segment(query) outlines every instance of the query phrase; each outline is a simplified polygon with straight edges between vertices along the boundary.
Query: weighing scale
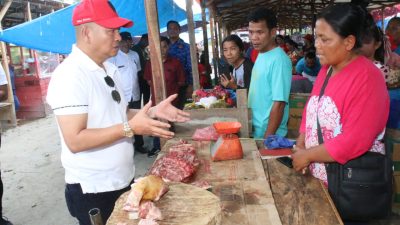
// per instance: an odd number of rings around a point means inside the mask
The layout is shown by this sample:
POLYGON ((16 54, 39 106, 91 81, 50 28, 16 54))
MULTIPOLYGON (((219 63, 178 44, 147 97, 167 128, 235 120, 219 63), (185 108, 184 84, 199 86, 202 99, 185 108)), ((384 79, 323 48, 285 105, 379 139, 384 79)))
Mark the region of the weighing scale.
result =
POLYGON ((218 161, 238 159, 243 159, 243 152, 241 144, 238 135, 236 135, 240 130, 241 126, 241 122, 218 122, 213 124, 216 131, 220 136, 216 142, 211 146, 211 156, 213 161, 218 161))

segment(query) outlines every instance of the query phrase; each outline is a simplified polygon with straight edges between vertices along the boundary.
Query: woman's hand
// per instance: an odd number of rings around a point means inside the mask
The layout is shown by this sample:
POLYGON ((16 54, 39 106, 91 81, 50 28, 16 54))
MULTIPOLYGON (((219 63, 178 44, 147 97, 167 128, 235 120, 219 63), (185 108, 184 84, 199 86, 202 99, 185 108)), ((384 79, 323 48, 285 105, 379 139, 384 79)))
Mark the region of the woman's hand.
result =
POLYGON ((176 99, 178 95, 176 94, 175 94, 170 96, 166 99, 161 102, 157 105, 153 107, 149 110, 149 116, 153 118, 157 118, 173 122, 185 122, 191 119, 189 117, 189 113, 183 111, 178 109, 172 105, 172 101, 176 99))
POLYGON ((305 172, 310 163, 311 163, 308 157, 308 151, 303 148, 299 147, 296 145, 294 148, 295 153, 291 156, 293 160, 292 165, 293 163, 293 168, 297 171, 302 171, 303 174, 305 174, 305 172))
POLYGON ((223 85, 225 87, 227 87, 228 86, 230 81, 229 80, 226 76, 225 74, 221 74, 220 82, 222 86, 223 85))
POLYGON ((225 74, 221 74, 221 81, 220 81, 222 85, 226 88, 236 89, 237 87, 235 81, 231 75, 231 77, 230 81, 225 74))
POLYGON ((301 149, 305 149, 305 133, 300 133, 296 141, 296 146, 301 149))

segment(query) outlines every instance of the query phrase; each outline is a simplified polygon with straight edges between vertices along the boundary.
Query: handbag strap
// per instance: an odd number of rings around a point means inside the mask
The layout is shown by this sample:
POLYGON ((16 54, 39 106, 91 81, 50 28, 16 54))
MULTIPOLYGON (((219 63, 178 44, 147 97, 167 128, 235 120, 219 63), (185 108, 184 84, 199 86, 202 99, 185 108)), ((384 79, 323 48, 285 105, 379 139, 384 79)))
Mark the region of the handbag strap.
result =
MULTIPOLYGON (((323 95, 325 91, 325 89, 332 74, 333 69, 331 68, 333 67, 329 67, 327 75, 323 84, 321 88, 319 96, 319 101, 323 95)), ((317 122, 318 140, 319 144, 323 144, 323 137, 319 121, 318 114, 317 112, 317 122)))

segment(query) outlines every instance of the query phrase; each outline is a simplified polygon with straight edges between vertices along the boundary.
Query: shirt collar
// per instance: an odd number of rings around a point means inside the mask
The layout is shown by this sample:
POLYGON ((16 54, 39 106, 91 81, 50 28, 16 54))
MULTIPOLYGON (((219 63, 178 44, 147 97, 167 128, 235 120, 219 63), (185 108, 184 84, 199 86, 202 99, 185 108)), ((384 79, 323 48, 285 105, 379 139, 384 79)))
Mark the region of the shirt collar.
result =
MULTIPOLYGON (((71 55, 75 55, 75 56, 79 63, 80 61, 80 65, 87 68, 88 70, 93 71, 100 71, 98 70, 105 71, 85 53, 74 44, 72 47, 72 50, 71 55)), ((114 73, 116 69, 112 64, 106 61, 102 63, 104 64, 103 65, 106 70, 107 74, 114 74, 114 73)))

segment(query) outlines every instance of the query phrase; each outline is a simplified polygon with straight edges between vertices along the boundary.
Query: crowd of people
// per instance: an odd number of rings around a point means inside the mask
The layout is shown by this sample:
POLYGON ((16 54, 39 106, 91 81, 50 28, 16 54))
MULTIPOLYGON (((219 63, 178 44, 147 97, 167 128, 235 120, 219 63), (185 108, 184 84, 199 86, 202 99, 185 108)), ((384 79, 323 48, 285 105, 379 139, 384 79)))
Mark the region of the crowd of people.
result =
MULTIPOLYGON (((350 3, 331 6, 327 8, 316 18, 315 35, 305 34, 301 46, 288 36, 277 35, 278 21, 274 11, 259 7, 248 14, 248 28, 251 45, 248 49, 239 36, 232 34, 223 39, 221 49, 226 66, 219 70, 218 84, 228 89, 248 89, 248 105, 252 113, 253 138, 264 138, 275 134, 286 137, 289 112, 289 96, 291 92, 310 92, 310 98, 305 108, 295 151, 292 157, 295 170, 304 172, 308 169, 313 176, 327 183, 327 176, 324 163, 335 162, 343 164, 370 151, 386 154, 382 140, 389 115, 389 97, 386 84, 391 82, 391 70, 400 66, 400 20, 397 16, 389 22, 385 35, 376 25, 371 15, 362 7, 350 3), (318 141, 318 132, 322 132, 323 144, 318 141)), ((47 100, 55 114, 61 140, 61 158, 65 173, 65 196, 69 212, 82 225, 90 225, 88 210, 99 207, 104 222, 111 215, 115 202, 122 193, 128 190, 135 177, 134 151, 153 157, 161 150, 160 138, 172 138, 175 134, 169 122, 184 122, 189 120, 189 114, 182 110, 186 101, 193 94, 193 76, 189 45, 180 38, 181 27, 177 21, 171 20, 166 24, 168 37, 160 36, 160 44, 167 98, 156 105, 151 64, 148 47, 149 39, 147 34, 142 35, 140 41, 134 45, 130 32, 119 32, 120 27, 132 27, 132 21, 119 17, 112 4, 106 0, 89 1, 84 0, 74 9, 72 21, 75 28, 76 40, 71 52, 54 72, 48 90, 47 100), (143 134, 154 137, 151 150, 144 147, 143 134)), ((211 88, 209 65, 202 53, 199 57, 199 80, 203 88, 211 88)), ((0 178, 0 214, 1 210, 2 183, 0 178)), ((0 220, 0 224, 12 224, 0 220)), ((7 83, 0 82, 0 88, 7 83)), ((0 97, 5 95, 0 89, 0 97)))
MULTIPOLYGON (((127 190, 134 177, 133 151, 147 153, 149 157, 155 156, 161 149, 159 137, 171 138, 174 134, 169 123, 155 120, 159 118, 169 121, 187 121, 189 115, 181 110, 186 100, 191 97, 193 90, 193 78, 189 45, 180 38, 181 27, 177 21, 170 20, 166 25, 168 37, 160 36, 161 54, 165 79, 167 99, 155 106, 152 70, 148 47, 148 35, 143 35, 137 44, 133 45, 131 34, 127 32, 119 33, 119 28, 132 26, 132 21, 119 17, 109 1, 82 1, 74 10, 73 17, 77 41, 71 53, 55 71, 49 86, 47 99, 56 116, 62 142, 62 162, 66 172, 66 199, 69 211, 82 224, 89 224, 88 210, 95 207, 100 208, 104 221, 110 216, 116 200, 121 193, 127 190), (90 20, 84 20, 89 8, 100 8, 105 19, 97 19, 96 10, 90 20), (141 134, 154 136, 152 150, 145 150, 141 134)), ((329 162, 345 163, 369 151, 385 153, 382 139, 389 111, 389 101, 384 78, 390 76, 382 74, 386 69, 384 36, 365 9, 351 4, 328 7, 317 19, 315 36, 308 34, 303 36, 304 43, 301 47, 288 36, 277 35, 278 22, 275 13, 269 9, 261 8, 253 10, 248 16, 248 28, 251 47, 247 49, 238 35, 228 35, 222 42, 222 53, 226 66, 219 71, 219 84, 226 88, 234 90, 243 88, 248 90, 248 105, 252 112, 253 138, 264 138, 274 134, 286 137, 289 108, 289 92, 311 92, 311 97, 306 105, 293 159, 294 168, 300 172, 308 168, 315 177, 327 182, 324 163, 329 162), (324 143, 317 142, 317 122, 322 132, 324 143), (322 87, 325 92, 320 96, 322 87)), ((203 60, 199 64, 200 83, 204 88, 212 86, 208 77, 210 70, 203 54, 198 57, 203 60)), ((388 30, 392 43, 399 39, 393 28, 388 30)))

